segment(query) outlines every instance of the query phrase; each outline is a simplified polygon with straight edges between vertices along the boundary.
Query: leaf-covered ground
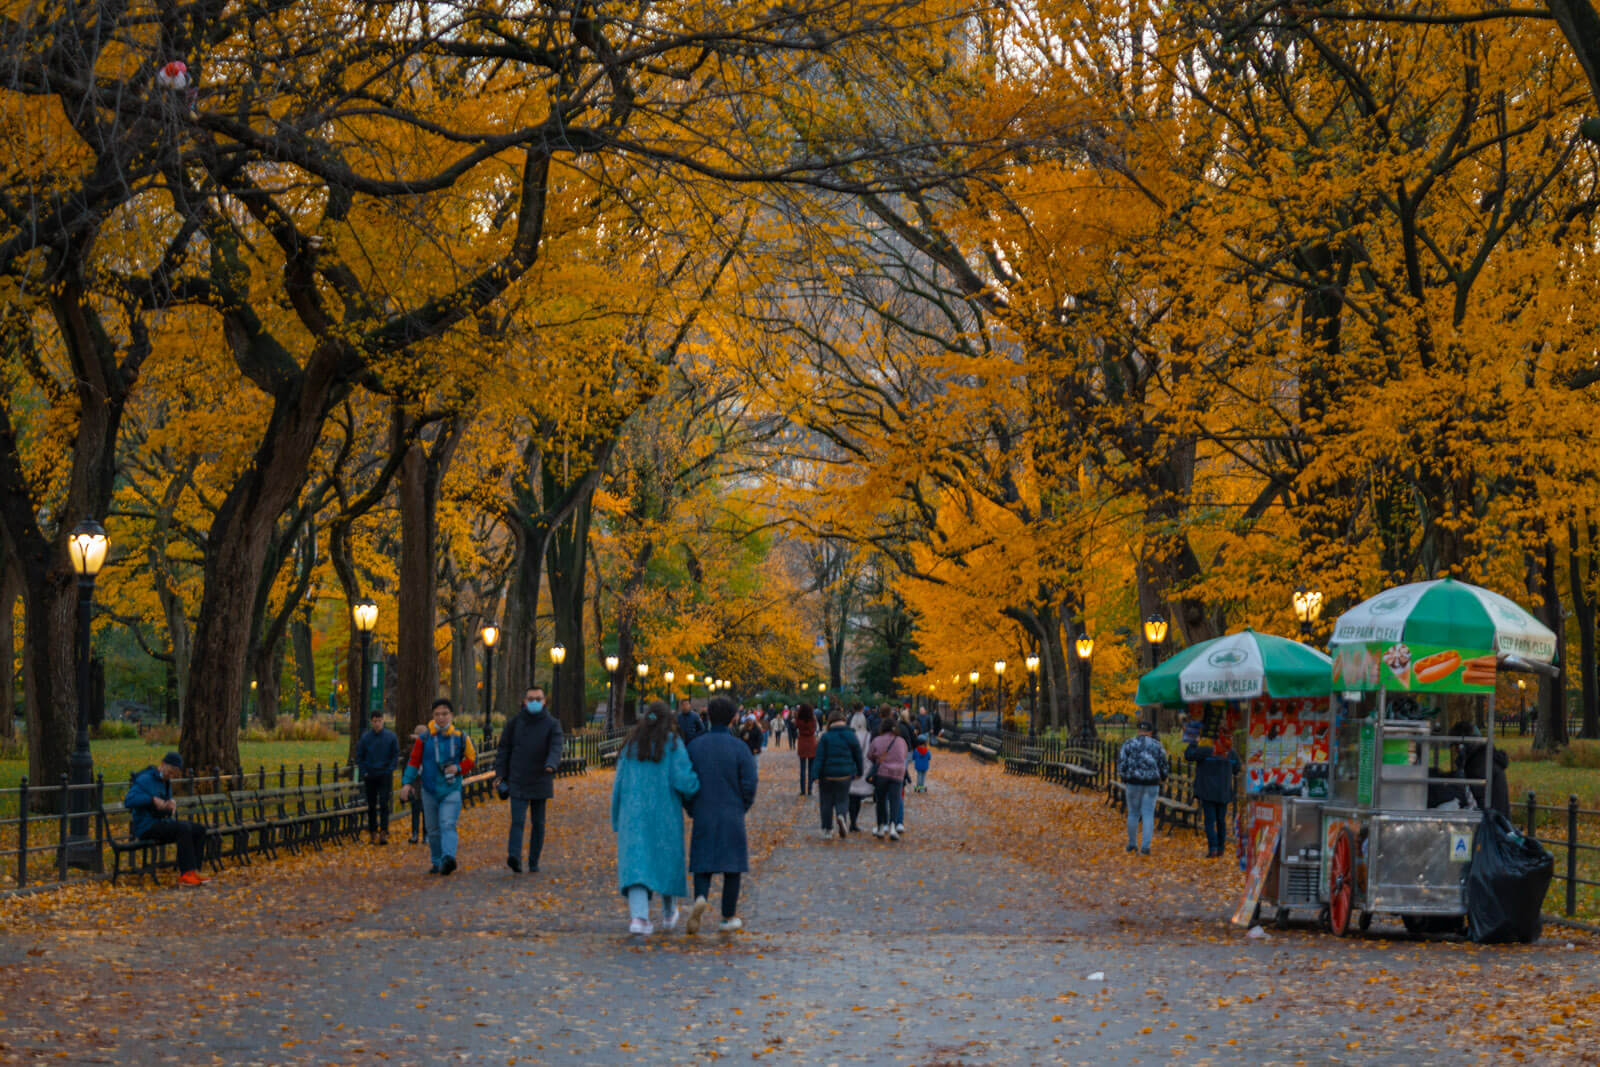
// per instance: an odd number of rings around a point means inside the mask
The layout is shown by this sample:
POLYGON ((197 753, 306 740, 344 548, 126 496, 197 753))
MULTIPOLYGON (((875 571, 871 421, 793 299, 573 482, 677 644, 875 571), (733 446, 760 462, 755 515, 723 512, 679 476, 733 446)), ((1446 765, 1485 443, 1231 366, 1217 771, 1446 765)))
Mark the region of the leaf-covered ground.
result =
POLYGON ((1240 876, 1183 831, 1159 839, 1153 857, 1126 855, 1119 818, 1096 796, 1006 775, 958 756, 936 760, 929 795, 908 797, 905 840, 820 842, 814 799, 796 796, 794 756, 785 749, 762 756, 763 790, 751 820, 755 866, 741 906, 746 933, 626 937, 607 819, 609 774, 560 782, 542 873, 514 875, 503 866, 506 808, 483 805, 464 814, 464 869, 446 880, 428 876, 422 846, 351 847, 226 872, 202 890, 93 886, 0 902, 0 1059, 119 1063, 696 1063, 719 1059, 801 1062, 1007 1063, 1328 1062, 1599 1062, 1600 972, 1592 944, 1553 927, 1539 946, 1510 948, 1406 939, 1396 926, 1344 941, 1303 928, 1249 941, 1227 924, 1240 876))

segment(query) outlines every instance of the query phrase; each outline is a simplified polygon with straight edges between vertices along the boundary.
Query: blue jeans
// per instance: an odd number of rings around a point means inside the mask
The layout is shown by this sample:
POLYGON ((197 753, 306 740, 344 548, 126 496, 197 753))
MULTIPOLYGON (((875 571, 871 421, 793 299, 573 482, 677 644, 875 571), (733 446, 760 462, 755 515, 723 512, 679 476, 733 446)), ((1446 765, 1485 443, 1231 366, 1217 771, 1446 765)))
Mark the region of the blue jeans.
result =
POLYGON ((881 826, 889 826, 903 823, 903 780, 887 778, 879 775, 874 785, 875 822, 881 826))
POLYGON ((1208 845, 1208 851, 1216 853, 1223 852, 1226 840, 1226 822, 1227 802, 1207 801, 1203 800, 1198 802, 1202 810, 1205 833, 1208 845))
POLYGON ((1150 847, 1154 828, 1154 817, 1160 785, 1156 783, 1147 785, 1125 784, 1128 843, 1129 847, 1137 846, 1146 850, 1150 847), (1135 840, 1139 837, 1141 819, 1143 823, 1142 840, 1135 840))
MULTIPOLYGON (((630 918, 648 920, 649 914, 650 891, 642 885, 634 885, 627 888, 626 893, 629 910, 630 918)), ((663 896, 662 903, 664 920, 671 915, 674 908, 673 897, 663 896)))
POLYGON ((427 838, 432 865, 438 866, 446 856, 454 858, 458 847, 457 824, 462 805, 462 794, 460 790, 454 790, 438 797, 425 789, 420 789, 425 817, 427 838))
POLYGON ((916 789, 918 792, 925 790, 926 770, 920 769, 916 769, 916 789))

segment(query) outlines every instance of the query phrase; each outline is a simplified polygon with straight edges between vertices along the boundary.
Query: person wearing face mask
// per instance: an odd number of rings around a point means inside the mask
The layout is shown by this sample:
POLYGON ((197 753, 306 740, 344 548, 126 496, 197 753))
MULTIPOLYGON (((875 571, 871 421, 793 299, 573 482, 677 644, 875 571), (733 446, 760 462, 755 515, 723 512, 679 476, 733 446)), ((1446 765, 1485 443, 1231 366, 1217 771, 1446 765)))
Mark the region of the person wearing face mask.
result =
POLYGON ((559 721, 545 708, 543 687, 535 685, 526 691, 521 710, 507 722, 498 744, 495 764, 496 784, 505 783, 509 790, 511 818, 507 846, 507 866, 514 872, 521 872, 522 835, 525 820, 530 822, 527 870, 538 872, 544 839, 546 803, 553 795, 553 781, 562 759, 563 736, 559 721))

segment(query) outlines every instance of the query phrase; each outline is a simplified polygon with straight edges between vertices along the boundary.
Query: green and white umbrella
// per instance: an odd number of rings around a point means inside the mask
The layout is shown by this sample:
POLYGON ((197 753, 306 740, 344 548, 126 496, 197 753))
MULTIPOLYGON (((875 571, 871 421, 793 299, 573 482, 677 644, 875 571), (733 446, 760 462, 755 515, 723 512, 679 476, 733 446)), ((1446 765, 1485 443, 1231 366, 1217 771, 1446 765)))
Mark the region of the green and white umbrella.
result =
POLYGON ((1331 659, 1319 651, 1298 641, 1248 630, 1192 645, 1139 679, 1135 701, 1140 705, 1172 705, 1219 700, 1248 699, 1264 695, 1280 698, 1327 696, 1331 685, 1331 659))
POLYGON ((1515 656, 1533 662, 1551 664, 1556 653, 1556 638, 1553 632, 1518 604, 1491 590, 1447 578, 1394 587, 1352 608, 1336 620, 1331 645, 1390 645, 1401 642, 1414 647, 1477 650, 1515 656))

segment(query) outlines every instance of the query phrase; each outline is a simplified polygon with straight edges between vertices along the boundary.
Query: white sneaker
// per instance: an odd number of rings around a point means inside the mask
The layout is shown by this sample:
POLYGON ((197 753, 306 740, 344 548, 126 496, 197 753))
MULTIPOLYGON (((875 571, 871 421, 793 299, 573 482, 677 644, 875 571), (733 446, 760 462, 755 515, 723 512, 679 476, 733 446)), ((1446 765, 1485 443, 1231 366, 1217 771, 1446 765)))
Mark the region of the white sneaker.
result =
POLYGON ((899 831, 896 827, 892 826, 888 830, 888 836, 891 841, 897 841, 901 838, 899 831))
POLYGON ((834 831, 830 829, 820 830, 820 838, 823 840, 831 840, 834 836, 834 831))
POLYGON ((742 929, 742 920, 737 916, 730 919, 725 919, 720 922, 718 928, 720 932, 734 932, 742 929))
POLYGON ((664 915, 663 919, 662 928, 665 932, 675 930, 680 920, 681 913, 679 908, 675 906, 669 914, 664 915))
POLYGON ((653 923, 647 918, 643 919, 635 918, 630 920, 629 929, 630 935, 647 936, 653 933, 653 923))
POLYGON ((843 815, 835 814, 835 828, 839 839, 843 840, 847 838, 849 831, 847 819, 843 815))
POLYGON ((704 897, 697 897, 693 903, 686 924, 686 933, 692 935, 697 934, 708 906, 708 900, 704 897))
POLYGON ((896 832, 902 834, 906 831, 903 823, 897 823, 894 828, 896 832))
POLYGON ((881 839, 884 835, 885 831, 885 827, 881 825, 875 825, 873 832, 874 836, 881 839))

